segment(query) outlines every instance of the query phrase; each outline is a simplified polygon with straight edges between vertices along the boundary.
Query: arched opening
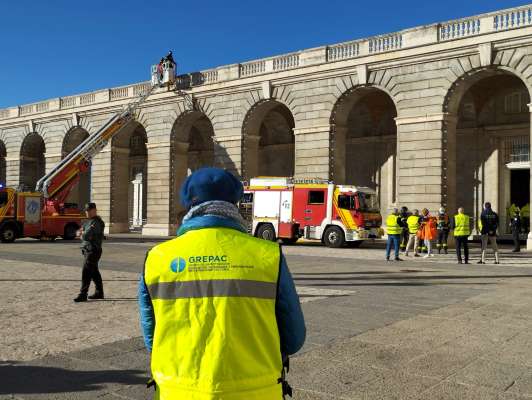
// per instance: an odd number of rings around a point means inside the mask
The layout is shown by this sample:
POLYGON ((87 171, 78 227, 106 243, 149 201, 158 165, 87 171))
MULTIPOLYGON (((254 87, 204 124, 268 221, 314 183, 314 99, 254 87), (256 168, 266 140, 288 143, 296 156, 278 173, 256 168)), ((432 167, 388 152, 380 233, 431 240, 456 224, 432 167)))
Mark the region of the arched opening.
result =
POLYGON ((244 121, 242 155, 243 159, 242 168, 242 175, 247 179, 259 176, 293 176, 295 167, 295 144, 294 131, 295 123, 291 111, 283 104, 273 99, 256 104, 248 113, 244 121))
POLYGON ((35 190, 37 181, 45 174, 45 143, 41 136, 34 132, 26 136, 22 144, 20 154, 20 167, 19 184, 22 186, 23 190, 35 190))
POLYGON ((6 154, 6 148, 4 142, 0 140, 0 184, 5 186, 6 184, 6 154))
POLYGON ((341 97, 336 104, 331 117, 333 158, 332 177, 336 182, 361 186, 366 186, 376 190, 380 201, 380 207, 383 212, 396 202, 397 146, 397 130, 395 120, 397 113, 394 102, 386 92, 374 87, 359 87, 352 89, 341 97))
POLYGON ((147 201, 147 135, 143 126, 138 123, 120 133, 112 140, 112 171, 113 175, 111 193, 111 220, 114 232, 140 229, 146 223, 147 201))
MULTIPOLYGON (((81 207, 90 201, 90 184, 91 170, 89 170, 80 174, 79 180, 78 184, 73 187, 66 201, 70 203, 76 203, 81 207)), ((63 140, 62 147, 62 158, 65 158, 69 154, 86 139, 89 135, 87 131, 80 127, 73 127, 68 131, 63 140)))
POLYGON ((171 137, 171 198, 171 224, 179 224, 183 215, 183 211, 178 194, 180 188, 186 177, 199 168, 205 167, 214 166, 215 162, 214 155, 214 132, 212 124, 208 117, 204 113, 197 111, 193 111, 184 114, 178 118, 173 127, 171 137))
POLYGON ((456 176, 452 191, 455 196, 455 206, 463 206, 477 221, 485 202, 489 201, 500 216, 501 234, 508 230, 508 214, 512 204, 521 208, 530 202, 530 112, 528 107, 530 96, 528 89, 520 78, 505 71, 491 69, 478 72, 457 82, 448 96, 445 110, 455 117, 447 126, 449 141, 454 144, 449 151, 455 150, 456 176))

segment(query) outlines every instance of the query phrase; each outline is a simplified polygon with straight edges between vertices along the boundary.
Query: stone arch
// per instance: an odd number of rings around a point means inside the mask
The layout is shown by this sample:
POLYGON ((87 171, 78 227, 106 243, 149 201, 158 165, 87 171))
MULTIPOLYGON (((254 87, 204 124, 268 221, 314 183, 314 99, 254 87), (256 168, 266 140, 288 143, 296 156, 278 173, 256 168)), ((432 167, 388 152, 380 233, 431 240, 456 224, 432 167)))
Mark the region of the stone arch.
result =
POLYGON ((183 214, 178 193, 180 188, 186 177, 199 168, 213 166, 215 165, 214 146, 214 129, 210 118, 203 111, 188 111, 181 114, 174 123, 171 133, 171 191, 170 195, 171 201, 171 224, 178 224, 183 214))
POLYGON ((6 162, 6 155, 7 157, 6 147, 3 141, 1 139, 0 142, 0 184, 4 185, 5 187, 6 183, 6 174, 7 176, 6 169, 7 169, 6 162))
POLYGON ((20 151, 20 164, 19 183, 23 188, 23 190, 34 190, 38 181, 45 173, 45 152, 46 152, 44 140, 38 133, 33 132, 26 135, 22 143, 20 151))
MULTIPOLYGON (((76 203, 81 206, 90 201, 90 187, 91 171, 89 167, 89 170, 80 174, 79 180, 78 184, 73 187, 70 194, 67 198, 67 202, 76 203)), ((83 128, 79 126, 75 126, 68 130, 63 139, 61 149, 61 158, 63 159, 69 154, 85 140, 89 137, 89 133, 83 128)))
POLYGON ((112 176, 111 195, 111 225, 113 225, 113 232, 123 232, 133 229, 140 229, 146 220, 148 180, 147 175, 147 134, 143 125, 136 121, 129 127, 120 132, 112 139, 111 148, 111 172, 112 176))
POLYGON ((248 111, 244 119, 242 131, 242 176, 247 179, 257 176, 293 176, 295 168, 295 139, 294 132, 295 122, 293 114, 288 106, 277 100, 262 100, 252 106, 248 111))
POLYGON ((530 87, 519 72, 507 66, 499 66, 472 69, 458 78, 451 86, 445 98, 443 109, 447 116, 443 128, 445 148, 443 159, 443 171, 447 171, 444 182, 447 197, 452 208, 462 206, 477 220, 482 210, 483 203, 490 201, 501 217, 501 231, 508 225, 506 220, 508 207, 513 203, 520 206, 530 202, 530 164, 522 161, 530 156, 530 87))
POLYGON ((381 208, 384 211, 396 201, 396 187, 397 129, 395 121, 397 114, 397 108, 393 98, 387 90, 375 85, 365 85, 354 87, 343 93, 336 102, 330 117, 331 135, 331 174, 330 178, 339 183, 355 184, 361 186, 367 186, 376 190, 379 196, 381 208))

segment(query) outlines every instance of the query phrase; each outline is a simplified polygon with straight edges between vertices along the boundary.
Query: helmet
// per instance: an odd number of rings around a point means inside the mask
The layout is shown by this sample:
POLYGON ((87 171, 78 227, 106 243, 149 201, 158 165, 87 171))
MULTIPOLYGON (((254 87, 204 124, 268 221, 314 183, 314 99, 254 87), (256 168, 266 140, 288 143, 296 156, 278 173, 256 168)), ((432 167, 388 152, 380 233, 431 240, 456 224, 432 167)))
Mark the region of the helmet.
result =
POLYGON ((439 213, 442 214, 446 213, 445 212, 445 208, 444 207, 440 207, 439 209, 439 213))
POLYGON ((426 215, 429 214, 429 210, 427 208, 423 208, 422 211, 422 215, 426 215))

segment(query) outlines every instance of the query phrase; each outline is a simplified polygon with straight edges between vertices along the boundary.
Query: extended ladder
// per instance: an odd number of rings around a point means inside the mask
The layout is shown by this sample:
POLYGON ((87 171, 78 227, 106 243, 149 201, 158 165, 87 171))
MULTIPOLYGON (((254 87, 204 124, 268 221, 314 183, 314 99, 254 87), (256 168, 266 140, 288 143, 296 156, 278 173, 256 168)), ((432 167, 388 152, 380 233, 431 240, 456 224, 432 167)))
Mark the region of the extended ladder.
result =
POLYGON ((79 178, 80 172, 87 170, 89 167, 91 159, 105 147, 111 138, 135 120, 135 113, 138 108, 152 93, 156 86, 150 86, 146 91, 141 93, 135 100, 125 106, 123 110, 116 114, 97 131, 88 137, 36 183, 36 191, 42 192, 45 199, 60 197, 65 199, 69 190, 79 178))

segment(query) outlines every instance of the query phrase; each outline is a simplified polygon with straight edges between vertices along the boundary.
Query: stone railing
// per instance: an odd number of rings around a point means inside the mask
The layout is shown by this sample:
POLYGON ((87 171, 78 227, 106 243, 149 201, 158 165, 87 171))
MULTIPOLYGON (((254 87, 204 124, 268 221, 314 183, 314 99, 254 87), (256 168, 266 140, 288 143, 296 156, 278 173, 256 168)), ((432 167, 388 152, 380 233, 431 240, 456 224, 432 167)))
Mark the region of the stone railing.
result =
POLYGON ((493 29, 496 31, 507 30, 509 29, 532 25, 532 7, 526 7, 512 10, 504 11, 493 16, 493 29))
POLYGON ((479 34, 480 32, 480 19, 476 18, 472 19, 458 21, 442 24, 440 28, 440 40, 449 40, 456 39, 479 34))
POLYGON ((272 63, 273 67, 273 71, 280 71, 298 67, 299 65, 299 54, 295 53, 273 58, 272 63))
POLYGON ((266 72, 266 60, 258 60, 260 61, 256 61, 248 62, 240 64, 240 76, 243 77, 256 75, 261 74, 266 72))
MULTIPOLYGON (((289 70, 301 67, 335 62, 438 43, 464 39, 470 37, 532 26, 532 4, 511 9, 409 29, 394 33, 327 46, 256 60, 211 69, 177 76, 177 89, 187 89, 194 87, 289 70)), ((109 89, 32 104, 0 110, 0 120, 41 113, 84 106, 111 101, 119 101, 137 96, 151 84, 144 82, 127 86, 109 89)))
POLYGON ((327 51, 327 61, 333 61, 347 59, 358 57, 360 53, 360 41, 354 41, 352 42, 345 43, 337 45, 328 46, 327 51))

